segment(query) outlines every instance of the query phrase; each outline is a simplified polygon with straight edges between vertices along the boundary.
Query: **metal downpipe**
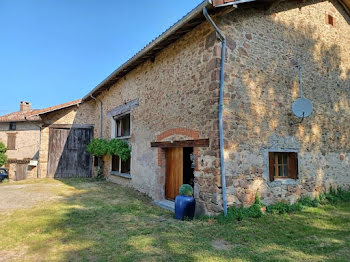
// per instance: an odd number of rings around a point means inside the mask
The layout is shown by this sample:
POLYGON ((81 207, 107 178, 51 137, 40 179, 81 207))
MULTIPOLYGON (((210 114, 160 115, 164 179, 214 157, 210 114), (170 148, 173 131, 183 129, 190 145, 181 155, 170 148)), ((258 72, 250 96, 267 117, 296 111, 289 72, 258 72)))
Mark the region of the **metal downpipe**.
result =
POLYGON ((100 104, 100 138, 104 137, 103 136, 103 104, 101 100, 96 98, 92 95, 89 96, 96 101, 98 101, 100 104))
POLYGON ((220 149, 220 153, 221 171, 222 193, 224 215, 227 216, 227 203, 226 188, 225 167, 224 150, 223 117, 223 109, 224 87, 224 80, 225 66, 226 44, 226 39, 221 31, 216 25, 209 15, 205 6, 203 9, 203 13, 205 17, 214 28, 216 31, 222 43, 221 54, 221 61, 220 84, 219 107, 219 127, 220 149))

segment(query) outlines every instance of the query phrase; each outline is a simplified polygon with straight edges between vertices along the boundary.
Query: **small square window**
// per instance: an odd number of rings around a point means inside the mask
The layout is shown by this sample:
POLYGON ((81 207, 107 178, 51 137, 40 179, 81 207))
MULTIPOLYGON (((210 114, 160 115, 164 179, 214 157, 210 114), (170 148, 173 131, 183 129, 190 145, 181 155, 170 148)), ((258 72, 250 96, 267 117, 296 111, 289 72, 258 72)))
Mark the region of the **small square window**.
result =
POLYGON ((269 152, 269 173, 270 181, 274 181, 276 179, 287 179, 285 178, 294 179, 298 179, 298 156, 296 152, 269 152))
POLYGON ((128 114, 121 117, 115 119, 116 125, 116 137, 126 137, 130 136, 130 114, 128 114))
POLYGON ((327 25, 331 25, 331 26, 335 27, 335 23, 336 21, 335 17, 331 16, 333 15, 326 14, 326 23, 327 25))
POLYGON ((9 130, 13 131, 16 130, 16 122, 11 122, 9 125, 9 130))

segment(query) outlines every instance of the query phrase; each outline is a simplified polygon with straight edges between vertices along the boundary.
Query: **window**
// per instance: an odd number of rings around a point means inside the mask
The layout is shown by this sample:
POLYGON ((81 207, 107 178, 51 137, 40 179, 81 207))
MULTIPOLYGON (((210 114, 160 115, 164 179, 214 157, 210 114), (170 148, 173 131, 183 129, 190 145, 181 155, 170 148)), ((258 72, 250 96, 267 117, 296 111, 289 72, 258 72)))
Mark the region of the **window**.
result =
MULTIPOLYGON (((113 117, 114 121, 114 130, 112 126, 112 138, 116 138, 125 140, 126 142, 131 135, 131 122, 130 113, 125 114, 116 116, 113 117)), ((131 160, 129 159, 126 161, 122 161, 119 156, 112 156, 112 172, 113 172, 121 174, 130 174, 131 164, 131 160)))
POLYGON ((287 179, 285 178, 294 179, 298 179, 298 156, 296 152, 269 152, 269 173, 270 181, 274 181, 276 179, 287 179))
POLYGON ((130 135, 130 114, 128 114, 121 117, 115 118, 115 124, 116 122, 115 130, 116 134, 114 135, 117 137, 129 137, 130 135))
POLYGON ((331 25, 331 26, 335 27, 335 19, 336 21, 335 17, 331 16, 333 15, 326 14, 326 23, 327 25, 331 25))
POLYGON ((129 174, 130 172, 130 159, 129 159, 125 161, 121 160, 119 156, 114 156, 116 155, 112 156, 112 172, 116 172, 124 174, 129 174))
POLYGON ((13 131, 16 130, 16 122, 11 122, 9 125, 9 130, 13 131))
POLYGON ((7 149, 10 150, 16 150, 16 134, 12 133, 8 134, 7 135, 7 149))

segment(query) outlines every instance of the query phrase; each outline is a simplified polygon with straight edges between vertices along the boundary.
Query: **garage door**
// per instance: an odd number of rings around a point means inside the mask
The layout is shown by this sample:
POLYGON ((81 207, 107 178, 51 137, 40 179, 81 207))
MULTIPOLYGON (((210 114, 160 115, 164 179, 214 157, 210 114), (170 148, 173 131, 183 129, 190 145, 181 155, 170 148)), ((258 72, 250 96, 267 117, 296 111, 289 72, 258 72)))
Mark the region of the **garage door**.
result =
POLYGON ((61 178, 83 178, 92 176, 92 157, 85 150, 86 145, 92 140, 92 128, 50 128, 49 137, 49 150, 48 173, 48 177, 61 178))

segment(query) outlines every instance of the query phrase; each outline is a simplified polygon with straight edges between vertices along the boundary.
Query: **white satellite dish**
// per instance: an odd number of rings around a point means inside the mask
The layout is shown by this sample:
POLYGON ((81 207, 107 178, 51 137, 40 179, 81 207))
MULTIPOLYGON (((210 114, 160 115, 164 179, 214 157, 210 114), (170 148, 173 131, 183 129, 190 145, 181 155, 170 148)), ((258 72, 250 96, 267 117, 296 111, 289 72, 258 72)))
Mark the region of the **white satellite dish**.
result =
POLYGON ((312 102, 308 99, 301 97, 300 97, 293 103, 292 108, 294 115, 300 118, 305 118, 311 115, 313 111, 313 106, 312 102))

